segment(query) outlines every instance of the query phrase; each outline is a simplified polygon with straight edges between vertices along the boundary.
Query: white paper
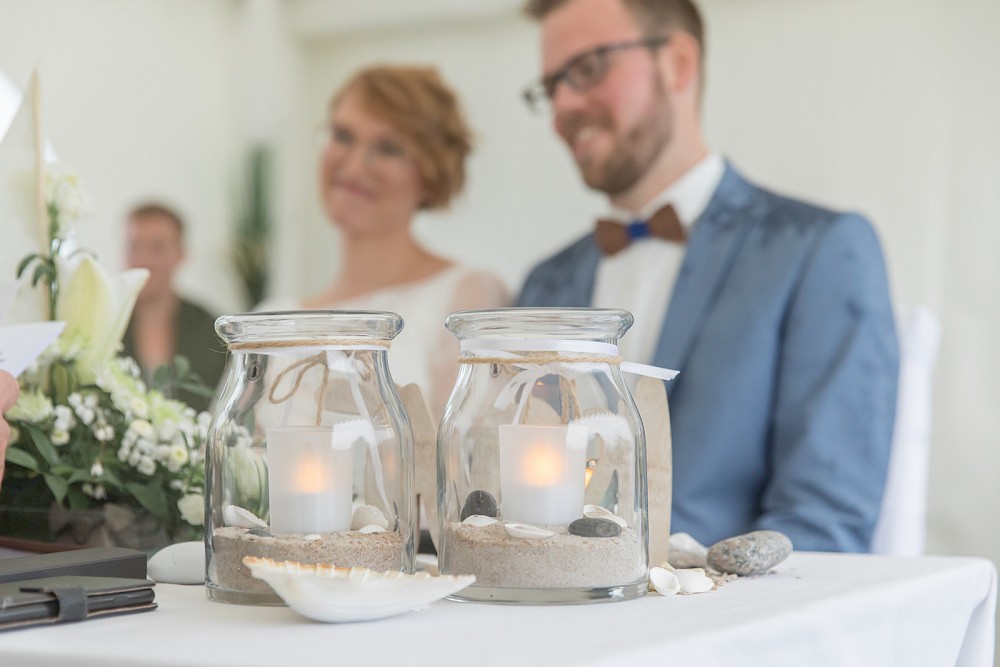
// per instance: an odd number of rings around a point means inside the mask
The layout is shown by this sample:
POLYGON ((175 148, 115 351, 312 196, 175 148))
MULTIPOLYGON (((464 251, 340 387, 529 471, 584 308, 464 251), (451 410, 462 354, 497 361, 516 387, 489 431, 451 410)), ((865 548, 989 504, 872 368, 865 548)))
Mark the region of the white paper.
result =
MULTIPOLYGON (((0 326, 0 369, 8 372, 16 377, 29 367, 48 346, 55 341, 65 326, 64 322, 45 321, 41 322, 4 326, 0 326)), ((0 285, 0 323, 10 308, 17 290, 17 283, 0 285)))
POLYGON ((0 369, 8 372, 16 377, 29 367, 50 344, 55 341, 65 326, 64 322, 47 322, 23 324, 0 327, 0 369))

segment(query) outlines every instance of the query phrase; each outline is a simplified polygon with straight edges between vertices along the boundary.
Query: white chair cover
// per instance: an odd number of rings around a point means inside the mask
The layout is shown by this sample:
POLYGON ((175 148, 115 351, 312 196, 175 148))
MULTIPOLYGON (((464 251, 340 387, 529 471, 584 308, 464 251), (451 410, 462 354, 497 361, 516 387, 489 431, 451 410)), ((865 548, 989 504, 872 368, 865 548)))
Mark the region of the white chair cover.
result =
POLYGON ((897 327, 900 345, 900 373, 895 424, 885 491, 872 543, 873 553, 902 556, 918 556, 924 554, 926 523, 927 485, 931 429, 933 374, 939 348, 940 326, 934 314, 925 306, 914 306, 904 310, 899 318, 897 327))

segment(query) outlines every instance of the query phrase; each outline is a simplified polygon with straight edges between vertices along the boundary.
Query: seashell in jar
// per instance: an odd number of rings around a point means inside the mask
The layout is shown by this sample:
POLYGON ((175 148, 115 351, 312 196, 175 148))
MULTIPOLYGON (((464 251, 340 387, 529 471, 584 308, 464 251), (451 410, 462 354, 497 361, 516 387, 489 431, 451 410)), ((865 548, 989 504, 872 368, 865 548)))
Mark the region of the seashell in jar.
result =
POLYGON ((373 620, 427 607, 432 602, 457 592, 475 581, 474 575, 455 575, 433 576, 425 572, 410 574, 394 571, 379 573, 363 568, 342 568, 324 564, 314 565, 246 556, 243 561, 254 577, 264 580, 293 610, 311 619, 328 622, 340 622, 373 620))
POLYGON ((520 523, 508 522, 504 524, 505 531, 512 537, 531 539, 544 539, 554 536, 555 532, 541 527, 520 523))
POLYGON ((483 515, 470 515, 462 521, 462 524, 470 525, 476 527, 484 527, 498 523, 498 520, 492 517, 483 515))
POLYGON ((664 596, 670 596, 679 593, 681 589, 681 585, 679 580, 673 571, 660 567, 652 567, 649 573, 649 590, 654 591, 664 596))
POLYGON ((371 524, 362 527, 357 531, 363 534, 368 534, 385 532, 385 528, 381 526, 375 524, 371 524))
POLYGON ((606 519, 614 522, 623 528, 627 528, 627 522, 622 518, 603 507, 598 505, 585 505, 584 508, 583 516, 587 518, 593 518, 606 519))
POLYGON ((360 505, 354 509, 352 517, 351 530, 359 530, 364 527, 370 525, 378 525, 384 529, 388 529, 388 521, 383 513, 376 507, 369 505, 360 505))
POLYGON ((223 521, 226 526, 241 528, 266 528, 267 524, 248 510, 239 506, 231 505, 226 505, 223 509, 223 521))

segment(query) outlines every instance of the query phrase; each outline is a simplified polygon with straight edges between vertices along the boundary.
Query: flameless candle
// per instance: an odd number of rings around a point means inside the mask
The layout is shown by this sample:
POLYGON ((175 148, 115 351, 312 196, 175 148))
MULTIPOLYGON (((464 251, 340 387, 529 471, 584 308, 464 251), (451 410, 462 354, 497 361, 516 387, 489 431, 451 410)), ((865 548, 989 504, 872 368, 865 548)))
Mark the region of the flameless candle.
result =
POLYGON ((338 442, 333 429, 326 427, 281 427, 267 430, 267 452, 270 512, 270 529, 272 533, 324 533, 350 530, 352 515, 353 465, 353 450, 350 442, 338 442))
POLYGON ((499 426, 501 489, 501 509, 504 520, 539 525, 566 525, 583 516, 585 457, 588 431, 586 426, 575 424, 563 426, 503 425, 499 426))

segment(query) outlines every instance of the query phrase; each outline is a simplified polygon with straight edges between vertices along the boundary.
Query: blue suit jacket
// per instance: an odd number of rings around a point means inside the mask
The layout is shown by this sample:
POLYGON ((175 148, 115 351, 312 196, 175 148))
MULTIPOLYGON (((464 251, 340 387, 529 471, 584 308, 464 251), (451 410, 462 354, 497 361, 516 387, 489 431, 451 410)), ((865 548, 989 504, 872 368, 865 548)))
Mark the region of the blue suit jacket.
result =
MULTIPOLYGON (((664 322, 653 364, 681 371, 667 387, 670 402, 674 466, 672 532, 688 532, 705 544, 755 529, 777 529, 789 536, 798 550, 868 551, 880 505, 888 461, 896 398, 898 351, 884 263, 878 239, 869 223, 860 216, 833 212, 776 195, 752 185, 727 163, 723 180, 692 232, 664 322)), ((533 269, 518 300, 521 306, 590 306, 600 254, 590 234, 533 269)))

